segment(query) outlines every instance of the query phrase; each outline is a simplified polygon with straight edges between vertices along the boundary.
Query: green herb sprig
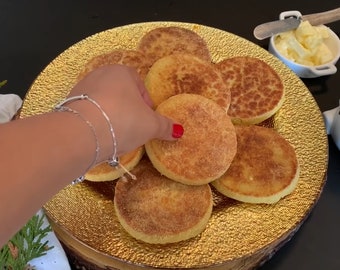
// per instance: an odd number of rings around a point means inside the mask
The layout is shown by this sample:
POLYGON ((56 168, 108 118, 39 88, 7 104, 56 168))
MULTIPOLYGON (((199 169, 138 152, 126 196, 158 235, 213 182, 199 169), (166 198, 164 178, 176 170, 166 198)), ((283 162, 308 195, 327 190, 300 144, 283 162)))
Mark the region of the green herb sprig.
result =
POLYGON ((7 82, 7 80, 2 80, 4 81, 0 81, 0 88, 6 84, 7 82))
POLYGON ((41 257, 47 253, 47 251, 53 248, 53 246, 48 246, 48 241, 42 242, 43 238, 52 230, 51 226, 49 225, 42 229, 44 219, 44 215, 34 215, 20 231, 0 250, 0 270, 22 270, 35 269, 27 263, 35 258, 41 257))

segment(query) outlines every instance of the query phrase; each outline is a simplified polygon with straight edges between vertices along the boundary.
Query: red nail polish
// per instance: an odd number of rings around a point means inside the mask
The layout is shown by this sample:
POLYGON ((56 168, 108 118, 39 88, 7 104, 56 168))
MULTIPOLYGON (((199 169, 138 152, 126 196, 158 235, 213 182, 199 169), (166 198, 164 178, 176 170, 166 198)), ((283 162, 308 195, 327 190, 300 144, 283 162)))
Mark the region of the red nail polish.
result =
POLYGON ((183 133, 184 133, 184 129, 182 125, 178 124, 173 124, 173 128, 172 135, 173 138, 178 138, 182 137, 183 133))

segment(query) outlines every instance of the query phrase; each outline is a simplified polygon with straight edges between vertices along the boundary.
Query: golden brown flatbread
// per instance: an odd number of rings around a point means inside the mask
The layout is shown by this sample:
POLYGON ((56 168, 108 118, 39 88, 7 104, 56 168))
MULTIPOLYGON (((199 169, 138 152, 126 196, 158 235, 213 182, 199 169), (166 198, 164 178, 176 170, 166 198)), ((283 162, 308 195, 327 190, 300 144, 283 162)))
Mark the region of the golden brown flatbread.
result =
POLYGON ((211 189, 209 185, 191 186, 182 184, 171 180, 160 174, 153 166, 147 158, 141 160, 137 167, 131 171, 138 178, 135 180, 118 180, 115 188, 114 205, 118 219, 123 227, 129 234, 135 238, 148 243, 159 244, 173 243, 188 239, 196 236, 204 230, 211 215, 213 202, 211 189))
POLYGON ((78 76, 77 80, 80 80, 86 76, 87 74, 95 69, 105 65, 115 64, 119 64, 128 66, 132 68, 136 69, 142 80, 144 80, 147 73, 152 64, 143 52, 135 50, 121 49, 116 49, 109 53, 99 55, 94 57, 86 64, 84 68, 78 76))
POLYGON ((215 65, 189 54, 177 53, 162 58, 155 62, 150 69, 145 79, 145 85, 153 102, 155 107, 168 98, 174 95, 185 93, 188 93, 201 95, 211 99, 227 110, 228 110, 231 101, 230 92, 220 72, 215 67, 215 65))
POLYGON ((236 148, 237 144, 234 126, 231 121, 225 110, 213 101, 200 95, 190 94, 180 94, 171 97, 159 105, 156 111, 161 114, 170 118, 183 125, 184 129, 184 133, 182 137, 176 141, 166 141, 154 139, 145 144, 146 152, 156 169, 164 175, 173 180, 190 185, 200 185, 208 183, 223 175, 229 166, 236 153, 236 148))
MULTIPOLYGON (((121 166, 113 167, 106 162, 97 165, 89 170, 85 175, 85 179, 89 181, 100 182, 105 181, 109 181, 117 179, 125 174, 126 172, 121 166)), ((129 171, 135 167, 142 158, 145 151, 144 146, 142 146, 120 157, 119 161, 121 165, 122 165, 129 171)))
POLYGON ((270 128, 253 125, 251 126, 236 126, 237 140, 238 140, 237 149, 237 153, 228 170, 224 175, 211 183, 215 188, 224 195, 239 201, 251 203, 266 203, 268 204, 275 203, 293 191, 297 184, 299 176, 299 166, 295 150, 292 145, 275 130, 270 128))
POLYGON ((145 53, 149 59, 153 62, 165 56, 175 53, 189 53, 194 55, 197 57, 210 62, 211 58, 209 49, 205 41, 202 37, 192 30, 180 27, 172 26, 167 27, 159 27, 152 30, 145 34, 141 39, 137 47, 137 49, 145 53))
POLYGON ((238 124, 257 124, 267 119, 276 113, 284 102, 284 87, 281 79, 274 69, 262 60, 254 57, 241 56, 239 57, 227 58, 216 64, 216 66, 223 76, 224 80, 231 92, 231 103, 228 112, 232 119, 233 123, 238 124))

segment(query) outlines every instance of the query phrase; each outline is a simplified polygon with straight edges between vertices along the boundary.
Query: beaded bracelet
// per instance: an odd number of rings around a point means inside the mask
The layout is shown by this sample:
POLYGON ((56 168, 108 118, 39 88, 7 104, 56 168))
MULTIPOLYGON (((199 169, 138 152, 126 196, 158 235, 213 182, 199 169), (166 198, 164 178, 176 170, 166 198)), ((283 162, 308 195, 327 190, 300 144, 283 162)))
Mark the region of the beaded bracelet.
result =
MULTIPOLYGON (((77 111, 66 106, 62 106, 67 102, 63 102, 55 106, 55 111, 64 112, 70 112, 76 115, 82 119, 90 128, 94 136, 96 144, 96 146, 95 153, 96 151, 95 157, 93 161, 90 165, 86 171, 87 171, 91 168, 97 163, 100 149, 99 144, 98 137, 96 132, 94 126, 77 111)), ((72 184, 76 184, 84 181, 85 177, 86 176, 82 175, 72 181, 72 184)))

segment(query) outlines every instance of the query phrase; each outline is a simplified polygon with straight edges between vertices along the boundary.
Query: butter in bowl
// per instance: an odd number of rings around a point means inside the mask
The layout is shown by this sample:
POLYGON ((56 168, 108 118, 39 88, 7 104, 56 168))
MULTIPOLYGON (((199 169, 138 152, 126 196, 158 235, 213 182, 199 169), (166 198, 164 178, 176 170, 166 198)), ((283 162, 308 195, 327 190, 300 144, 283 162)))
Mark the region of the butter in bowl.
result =
MULTIPOLYGON (((289 67, 295 74, 301 78, 312 78, 329 75, 333 74, 337 72, 336 64, 340 57, 340 41, 338 36, 328 27, 324 25, 312 26, 307 20, 301 22, 298 28, 275 35, 270 38, 269 45, 269 51, 289 67)), ((297 11, 287 11, 280 14, 280 20, 284 19, 289 16, 301 17, 301 13, 297 11)))

